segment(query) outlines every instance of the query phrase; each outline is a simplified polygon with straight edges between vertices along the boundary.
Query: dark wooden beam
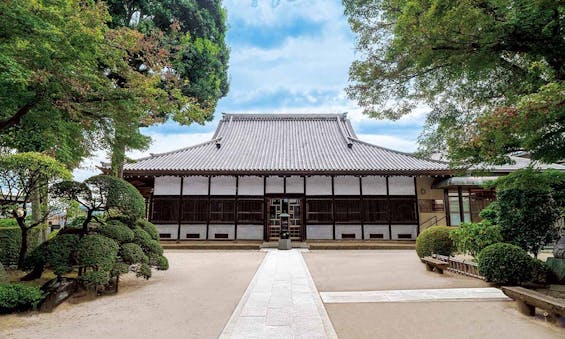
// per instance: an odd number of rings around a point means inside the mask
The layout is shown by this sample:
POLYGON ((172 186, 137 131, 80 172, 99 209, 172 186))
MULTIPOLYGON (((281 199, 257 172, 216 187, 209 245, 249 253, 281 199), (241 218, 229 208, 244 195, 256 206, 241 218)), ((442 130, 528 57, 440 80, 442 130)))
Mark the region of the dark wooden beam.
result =
POLYGON ((417 237, 420 233, 420 217, 419 210, 418 191, 417 182, 417 178, 415 175, 414 180, 414 186, 416 198, 416 207, 417 225, 417 237))
POLYGON ((206 225, 206 240, 210 239, 209 238, 209 230, 211 211, 211 198, 210 200, 211 192, 211 177, 209 174, 208 179, 208 186, 207 195, 208 207, 206 225))
POLYGON ((462 187, 460 186, 458 186, 458 198, 459 204, 460 220, 460 224, 464 222, 465 221, 464 218, 463 204, 462 191, 462 187))
POLYGON ((303 175, 303 191, 304 197, 302 200, 302 209, 303 229, 303 241, 307 240, 307 228, 306 209, 306 183, 307 177, 303 175))
POLYGON ((263 203, 264 209, 264 241, 268 241, 269 240, 268 235, 268 223, 269 217, 268 212, 269 214, 268 207, 268 200, 266 196, 266 183, 267 177, 263 175, 263 195, 264 205, 263 203))
POLYGON ((446 222, 449 227, 451 224, 450 206, 448 189, 444 189, 444 211, 446 215, 446 222))
POLYGON ((182 212, 183 206, 183 189, 184 177, 180 176, 180 193, 178 209, 178 224, 177 237, 177 241, 180 241, 181 235, 182 212))
POLYGON ((333 240, 336 240, 336 224, 335 201, 335 190, 334 177, 332 174, 331 178, 331 182, 332 200, 332 215, 333 227, 332 225, 333 233, 333 240))
POLYGON ((360 213, 361 229, 361 235, 363 241, 365 239, 364 228, 364 206, 363 195, 362 180, 362 176, 359 176, 359 184, 360 200, 360 204, 359 209, 360 213))
POLYGON ((234 240, 237 240, 238 228, 238 210, 239 206, 238 205, 239 185, 239 176, 236 175, 235 177, 236 181, 235 198, 235 203, 234 214, 235 212, 234 219, 234 240))
POLYGON ((387 205, 387 217, 389 229, 389 240, 392 240, 392 234, 391 215, 391 210, 390 197, 389 180, 389 176, 386 176, 386 185, 387 205))

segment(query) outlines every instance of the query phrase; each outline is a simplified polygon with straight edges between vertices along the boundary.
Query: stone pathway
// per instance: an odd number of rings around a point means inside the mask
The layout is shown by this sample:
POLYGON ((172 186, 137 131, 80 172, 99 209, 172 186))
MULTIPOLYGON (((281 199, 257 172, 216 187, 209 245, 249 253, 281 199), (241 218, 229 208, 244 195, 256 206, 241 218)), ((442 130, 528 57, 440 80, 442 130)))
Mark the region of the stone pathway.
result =
POLYGON ((299 250, 294 249, 289 251, 269 250, 267 254, 245 293, 220 336, 222 338, 337 338, 336 333, 328 316, 306 265, 299 250))
POLYGON ((387 302, 409 302, 432 301, 512 301, 502 291, 496 288, 450 288, 448 289, 430 289, 408 290, 363 291, 339 292, 321 292, 320 294, 324 303, 364 303, 387 302))

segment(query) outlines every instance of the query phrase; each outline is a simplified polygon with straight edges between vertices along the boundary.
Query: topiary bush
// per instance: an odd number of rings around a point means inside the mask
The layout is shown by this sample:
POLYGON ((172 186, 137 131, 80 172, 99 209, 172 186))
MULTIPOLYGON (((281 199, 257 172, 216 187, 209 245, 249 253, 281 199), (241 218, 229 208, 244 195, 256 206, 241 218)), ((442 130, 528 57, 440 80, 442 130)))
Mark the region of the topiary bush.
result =
POLYGON ((423 231, 416 239, 416 251, 418 256, 421 257, 430 256, 431 254, 450 255, 456 250, 453 242, 449 236, 450 231, 454 228, 443 226, 433 226, 423 231))
POLYGON ((7 283, 9 278, 7 273, 2 264, 1 262, 0 265, 0 284, 7 283))
POLYGON ((511 244, 503 243, 496 243, 485 248, 480 252, 478 257, 479 271, 487 280, 499 284, 508 284, 512 285, 519 284, 528 281, 532 278, 532 259, 525 250, 519 247, 511 244))
MULTIPOLYGON (((4 221, 5 225, 4 227, 0 227, 0 262, 7 266, 16 265, 18 261, 21 239, 21 229, 17 226, 13 227, 9 226, 13 221, 4 221)), ((41 225, 34 228, 29 231, 28 240, 28 254, 40 244, 41 234, 50 225, 41 225)), ((4 220, 11 220, 16 221, 13 219, 1 219, 4 220)))
POLYGON ((25 311, 36 308, 42 299, 42 294, 39 287, 25 285, 23 284, 0 284, 0 314, 12 313, 14 312, 25 311))
POLYGON ((159 241, 159 234, 157 229, 155 225, 152 223, 144 219, 138 219, 135 224, 137 226, 141 228, 150 235, 150 237, 154 240, 159 241))
POLYGON ((96 270, 110 271, 113 267, 116 260, 119 249, 119 246, 117 242, 105 236, 93 234, 95 235, 87 235, 80 239, 77 248, 78 263, 83 266, 92 268, 96 270))
POLYGON ((475 257, 481 250, 490 245, 504 241, 503 240, 500 226, 493 225, 488 221, 485 220, 478 223, 463 223, 458 227, 451 230, 450 237, 453 241, 455 246, 460 253, 468 253, 475 257))
POLYGON ((123 261, 127 264, 132 265, 138 263, 148 263, 149 261, 148 257, 145 254, 140 246, 134 243, 126 243, 121 246, 120 253, 123 261))
POLYGON ((128 226, 121 222, 117 220, 111 220, 106 222, 106 224, 101 225, 97 228, 97 232, 120 243, 128 243, 134 240, 134 233, 128 226))
POLYGON ((538 284, 547 284, 549 280, 550 272, 548 267, 545 262, 536 258, 531 258, 531 282, 538 284))

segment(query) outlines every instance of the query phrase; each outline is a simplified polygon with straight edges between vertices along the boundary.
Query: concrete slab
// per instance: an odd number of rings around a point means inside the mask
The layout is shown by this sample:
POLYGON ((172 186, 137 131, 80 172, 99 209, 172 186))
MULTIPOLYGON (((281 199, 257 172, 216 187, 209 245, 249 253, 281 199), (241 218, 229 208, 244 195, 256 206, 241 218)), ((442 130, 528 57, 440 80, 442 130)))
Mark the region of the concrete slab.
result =
POLYGON ((266 256, 221 335, 220 338, 338 338, 320 298, 299 249, 287 250, 289 251, 267 250, 266 256))
POLYGON ((341 292, 320 292, 323 303, 361 303, 384 302, 411 302, 436 301, 512 301, 502 291, 496 288, 454 288, 452 289, 434 289, 402 290, 371 291, 341 292))

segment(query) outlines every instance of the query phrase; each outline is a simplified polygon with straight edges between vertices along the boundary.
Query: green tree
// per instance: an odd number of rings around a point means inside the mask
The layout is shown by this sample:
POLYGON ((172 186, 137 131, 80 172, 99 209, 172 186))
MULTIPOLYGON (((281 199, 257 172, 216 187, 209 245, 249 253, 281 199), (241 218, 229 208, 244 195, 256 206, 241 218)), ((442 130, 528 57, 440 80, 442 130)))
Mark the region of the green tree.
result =
POLYGON ((21 230, 21 243, 18 261, 18 268, 22 269, 28 246, 28 238, 30 230, 44 223, 50 215, 54 212, 55 208, 52 204, 46 208, 33 220, 28 219, 27 207, 36 193, 47 191, 48 187, 61 180, 70 178, 70 174, 64 166, 51 157, 42 154, 34 153, 19 153, 17 154, 10 154, 0 155, 0 200, 5 201, 0 207, 3 213, 8 214, 16 220, 21 230))
POLYGON ((424 131, 420 138, 421 150, 425 152, 449 150, 449 158, 455 162, 484 162, 494 164, 508 162, 507 153, 518 149, 530 151, 534 159, 549 161, 565 158, 564 121, 565 40, 563 36, 563 21, 565 6, 562 1, 498 0, 465 1, 455 0, 430 1, 422 0, 344 0, 346 14, 354 32, 358 34, 357 47, 361 53, 350 69, 350 85, 347 90, 350 97, 358 102, 370 117, 396 119, 413 111, 420 104, 425 103, 431 108, 424 131))

